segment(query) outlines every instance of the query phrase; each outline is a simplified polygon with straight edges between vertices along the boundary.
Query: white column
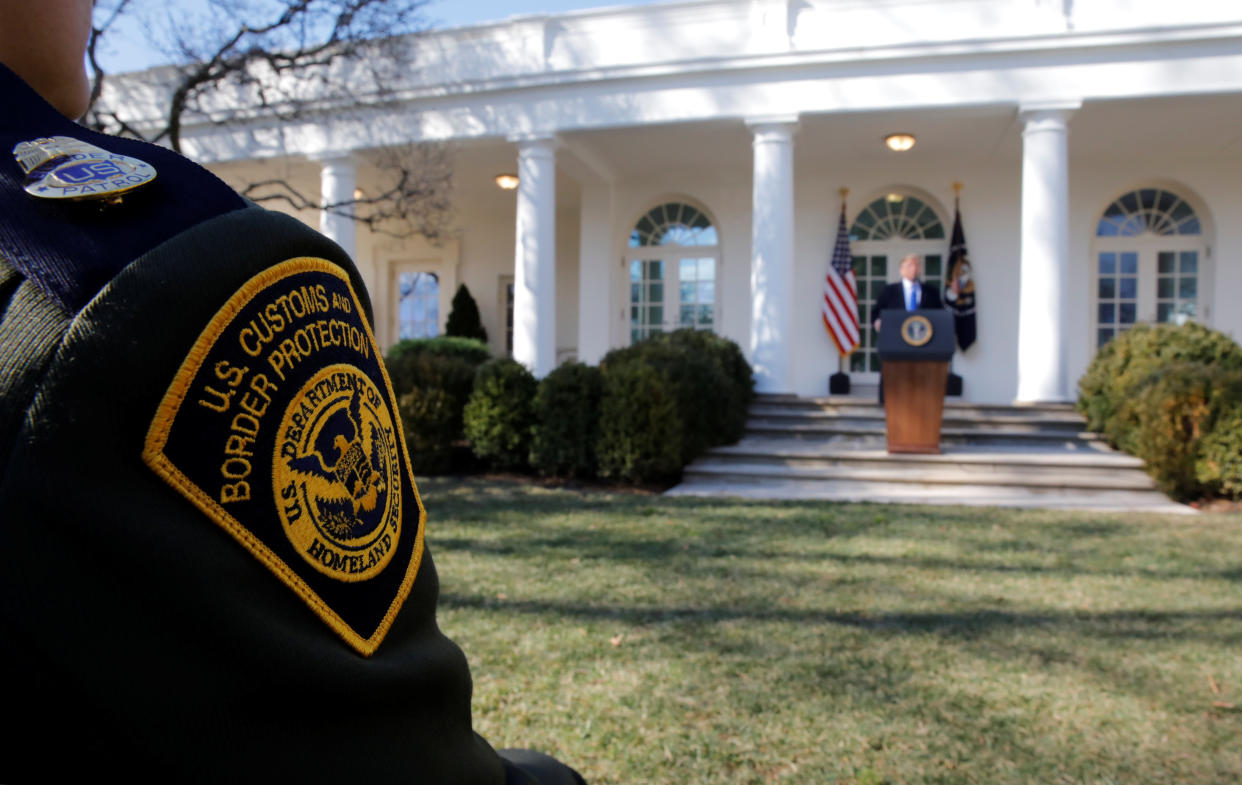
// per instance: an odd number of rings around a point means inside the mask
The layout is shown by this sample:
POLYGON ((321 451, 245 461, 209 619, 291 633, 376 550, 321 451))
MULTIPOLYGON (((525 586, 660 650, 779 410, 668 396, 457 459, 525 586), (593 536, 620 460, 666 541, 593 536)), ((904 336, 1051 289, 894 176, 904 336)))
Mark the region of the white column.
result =
POLYGON ((793 139, 798 119, 794 116, 747 121, 753 133, 753 194, 751 288, 752 303, 750 359, 755 372, 757 391, 767 393, 786 393, 793 391, 791 359, 793 332, 792 306, 794 301, 793 284, 794 205, 793 200, 793 139))
MULTIPOLYGON (((353 202, 357 182, 357 165, 354 159, 346 155, 319 158, 321 169, 321 204, 327 205, 353 202)), ((320 209, 320 231, 339 245, 353 259, 356 254, 356 223, 353 218, 353 204, 331 210, 320 209)))
POLYGON ((613 326, 618 320, 618 308, 628 321, 628 298, 624 303, 614 297, 618 270, 613 241, 613 189, 609 184, 583 187, 580 199, 580 230, 578 316, 578 361, 596 365, 612 347, 613 326))
POLYGON ((1070 400, 1066 366, 1066 308, 1069 261, 1068 119, 1082 102, 1062 102, 1055 104, 1022 106, 1020 114, 1024 124, 1021 217, 1017 401, 1021 403, 1054 402, 1070 400))
POLYGON ((549 137, 518 141, 518 184, 516 219, 514 291, 514 358, 529 368, 536 377, 543 378, 556 366, 555 218, 555 141, 549 137))

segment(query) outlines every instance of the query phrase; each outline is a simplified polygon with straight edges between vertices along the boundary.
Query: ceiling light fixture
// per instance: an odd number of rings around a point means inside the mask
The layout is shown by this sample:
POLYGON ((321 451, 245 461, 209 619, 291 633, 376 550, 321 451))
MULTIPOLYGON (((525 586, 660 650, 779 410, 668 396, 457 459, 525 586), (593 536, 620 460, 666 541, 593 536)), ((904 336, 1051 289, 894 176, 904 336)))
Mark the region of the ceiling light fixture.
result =
POLYGON ((497 185, 504 190, 515 190, 518 186, 519 180, 518 175, 506 173, 497 175, 494 179, 497 185))
POLYGON ((912 134, 906 133, 894 133, 885 137, 884 141, 886 146, 891 150, 897 152, 904 152, 910 150, 915 144, 915 138, 912 134))

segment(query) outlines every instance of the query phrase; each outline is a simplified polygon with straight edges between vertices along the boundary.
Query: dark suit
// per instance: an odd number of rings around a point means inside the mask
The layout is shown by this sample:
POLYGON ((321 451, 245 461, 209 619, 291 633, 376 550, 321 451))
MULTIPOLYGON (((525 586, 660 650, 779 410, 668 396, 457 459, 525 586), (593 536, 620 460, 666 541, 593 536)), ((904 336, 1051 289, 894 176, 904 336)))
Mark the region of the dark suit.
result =
POLYGON ((370 331, 370 304, 355 266, 339 247, 294 219, 248 204, 210 173, 163 148, 93 133, 62 118, 9 70, 0 65, 0 148, 0 528, 0 662, 7 712, 19 721, 0 744, 0 781, 67 781, 111 771, 178 782, 271 781, 419 782, 482 785, 575 781, 575 775, 549 758, 522 753, 508 762, 471 730, 471 676, 464 655, 436 626, 437 573, 423 541, 424 512, 416 496, 392 390, 370 331), (23 191, 23 173, 8 151, 20 142, 60 135, 153 164, 159 176, 116 205, 53 203, 23 191))
MULTIPOLYGON (((883 309, 907 308, 902 281, 898 281, 886 285, 881 291, 875 303, 873 311, 873 319, 878 318, 883 309)), ((944 307, 940 291, 935 284, 920 282, 921 288, 921 299, 918 307, 928 309, 938 309, 944 307)))

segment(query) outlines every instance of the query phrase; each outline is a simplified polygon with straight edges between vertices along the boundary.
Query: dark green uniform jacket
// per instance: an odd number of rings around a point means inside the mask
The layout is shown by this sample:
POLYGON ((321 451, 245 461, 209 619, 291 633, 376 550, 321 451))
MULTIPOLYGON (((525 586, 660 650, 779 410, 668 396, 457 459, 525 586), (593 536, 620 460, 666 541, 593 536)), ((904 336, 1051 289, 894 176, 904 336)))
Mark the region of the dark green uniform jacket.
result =
POLYGON ((0 735, 0 782, 94 781, 107 771, 143 781, 231 781, 461 783, 526 782, 471 730, 469 669, 461 652, 436 626, 437 575, 422 539, 423 519, 391 391, 371 334, 369 301, 354 266, 337 246, 291 218, 248 205, 207 172, 160 148, 91 133, 63 119, 0 65, 0 394, 0 671, 9 730, 0 735), (8 153, 17 143, 59 134, 153 164, 158 177, 114 205, 41 200, 22 191, 23 173, 8 153))

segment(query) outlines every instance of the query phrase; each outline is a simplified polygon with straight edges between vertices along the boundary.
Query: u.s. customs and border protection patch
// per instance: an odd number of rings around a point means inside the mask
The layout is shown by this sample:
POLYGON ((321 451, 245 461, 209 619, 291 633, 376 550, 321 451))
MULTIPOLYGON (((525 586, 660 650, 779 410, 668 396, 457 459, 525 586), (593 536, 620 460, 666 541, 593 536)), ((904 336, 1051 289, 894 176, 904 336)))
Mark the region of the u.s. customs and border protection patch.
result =
POLYGON ((353 648, 368 656, 378 647, 411 587, 421 561, 425 515, 413 479, 393 393, 377 347, 346 274, 328 261, 297 257, 252 277, 218 312, 196 342, 163 399, 148 433, 143 460, 260 560, 353 648))

